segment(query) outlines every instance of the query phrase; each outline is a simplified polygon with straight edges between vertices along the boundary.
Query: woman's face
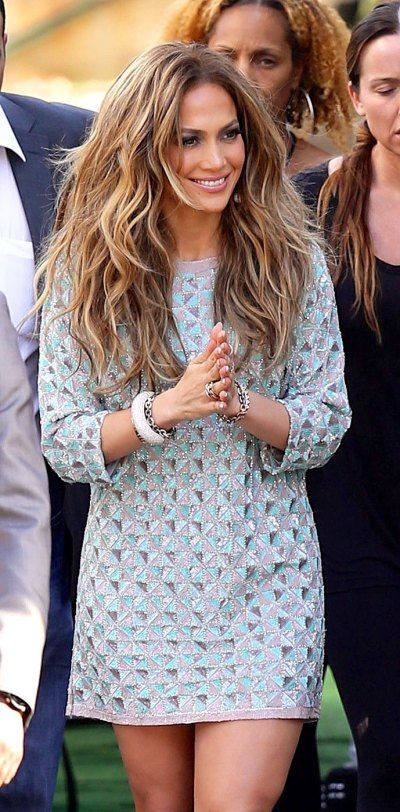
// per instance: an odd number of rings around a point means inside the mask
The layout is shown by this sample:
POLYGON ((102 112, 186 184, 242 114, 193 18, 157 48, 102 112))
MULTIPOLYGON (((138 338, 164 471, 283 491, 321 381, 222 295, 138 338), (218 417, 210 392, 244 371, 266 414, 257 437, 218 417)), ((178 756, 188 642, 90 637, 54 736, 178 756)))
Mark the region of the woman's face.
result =
POLYGON ((187 195, 198 210, 210 213, 220 213, 225 209, 239 179, 245 160, 245 151, 235 105, 231 97, 221 86, 213 84, 201 84, 191 89, 184 95, 180 110, 179 126, 183 147, 176 144, 171 145, 169 155, 170 164, 178 176, 187 195))
POLYGON ((302 69, 300 65, 294 67, 291 48, 288 38, 288 25, 283 14, 275 9, 250 5, 227 8, 222 12, 215 25, 208 40, 208 46, 213 50, 226 54, 238 69, 251 81, 260 87, 271 103, 276 114, 282 119, 292 93, 299 83, 302 69))
POLYGON ((391 152, 400 156, 400 33, 381 37, 372 41, 365 46, 362 52, 360 62, 360 80, 358 88, 350 85, 349 90, 355 108, 359 115, 365 116, 370 129, 379 144, 391 152))

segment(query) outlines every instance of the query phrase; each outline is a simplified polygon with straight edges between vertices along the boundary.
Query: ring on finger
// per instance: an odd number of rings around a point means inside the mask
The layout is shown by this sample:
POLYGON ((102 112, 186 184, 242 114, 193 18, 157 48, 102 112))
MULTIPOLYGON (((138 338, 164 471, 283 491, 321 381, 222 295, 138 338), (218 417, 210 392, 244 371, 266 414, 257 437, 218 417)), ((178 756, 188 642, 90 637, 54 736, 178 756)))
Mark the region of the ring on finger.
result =
POLYGON ((208 398, 212 400, 219 400, 219 396, 215 394, 213 386, 213 382, 209 382, 205 384, 205 392, 208 398))

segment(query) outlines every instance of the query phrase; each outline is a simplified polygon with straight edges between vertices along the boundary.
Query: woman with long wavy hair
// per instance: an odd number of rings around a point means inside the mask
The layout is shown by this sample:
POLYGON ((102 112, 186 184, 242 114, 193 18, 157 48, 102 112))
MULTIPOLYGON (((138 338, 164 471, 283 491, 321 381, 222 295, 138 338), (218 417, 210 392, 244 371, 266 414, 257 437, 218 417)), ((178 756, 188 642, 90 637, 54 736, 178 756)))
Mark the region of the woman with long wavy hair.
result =
POLYGON ((358 113, 364 117, 355 146, 348 155, 298 177, 298 184, 310 204, 317 210, 331 248, 331 265, 346 356, 346 379, 354 422, 337 454, 322 471, 309 473, 308 488, 322 549, 327 618, 327 659, 333 670, 355 740, 358 759, 358 812, 396 812, 400 808, 399 745, 400 711, 398 688, 400 681, 399 641, 400 637, 400 468, 399 464, 400 360, 400 252, 398 235, 400 216, 400 2, 380 4, 354 28, 348 48, 347 58, 351 97, 358 113))
POLYGON ((177 0, 168 16, 164 33, 165 39, 204 43, 209 47, 228 56, 236 67, 261 89, 267 98, 272 113, 281 126, 287 149, 287 170, 290 175, 318 164, 329 156, 306 137, 311 134, 327 133, 340 151, 347 147, 350 131, 349 126, 352 116, 352 108, 347 91, 345 53, 349 35, 346 25, 335 9, 320 0, 177 0))
POLYGON ((204 48, 174 43, 156 47, 137 59, 117 80, 105 98, 87 143, 73 152, 61 196, 55 230, 43 266, 40 390, 44 453, 64 479, 91 483, 92 497, 82 556, 68 713, 112 721, 138 812, 272 809, 282 787, 303 721, 319 715, 323 646, 323 601, 317 537, 304 486, 307 467, 323 464, 335 450, 349 422, 341 345, 329 273, 305 221, 301 200, 283 177, 284 145, 255 90, 222 57, 204 48))

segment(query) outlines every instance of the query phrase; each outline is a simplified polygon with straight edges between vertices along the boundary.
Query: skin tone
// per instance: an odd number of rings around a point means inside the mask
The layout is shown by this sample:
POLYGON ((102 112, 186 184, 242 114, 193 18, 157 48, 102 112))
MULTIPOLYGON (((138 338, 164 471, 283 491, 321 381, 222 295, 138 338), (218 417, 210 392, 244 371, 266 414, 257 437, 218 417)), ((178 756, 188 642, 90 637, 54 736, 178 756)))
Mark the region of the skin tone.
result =
POLYGON ((369 127, 377 142, 373 148, 371 156, 372 168, 372 180, 369 198, 368 217, 368 224, 376 256, 390 264, 400 265, 400 248, 397 239, 393 239, 397 234, 400 215, 400 33, 381 37, 370 42, 363 49, 360 61, 360 81, 357 87, 350 84, 349 89, 350 95, 357 113, 366 118, 369 127))
MULTIPOLYGON (((269 812, 275 804, 283 788, 302 725, 302 721, 270 719, 232 722, 155 726, 114 726, 117 739, 138 812, 208 812, 229 809, 233 812, 269 812)), ((163 205, 165 215, 175 240, 178 258, 195 260, 219 254, 218 234, 221 216, 238 182, 245 159, 244 146, 238 124, 235 106, 230 96, 219 86, 204 84, 192 88, 183 98, 180 113, 180 129, 183 146, 171 145, 169 159, 192 205, 183 204, 169 185, 165 191, 163 205)), ((158 425, 169 428, 183 420, 198 419, 219 411, 229 415, 238 413, 239 405, 233 382, 234 375, 230 348, 222 324, 218 322, 205 339, 205 350, 190 363, 177 385, 156 396, 153 406, 153 417, 158 425), (207 397, 203 386, 211 381, 220 401, 214 401, 207 397)), ((284 406, 252 392, 250 409, 243 422, 243 428, 282 450, 286 447, 289 429, 289 416, 284 406)), ((107 463, 142 447, 133 429, 129 409, 106 416, 102 430, 102 448, 107 463)))
MULTIPOLYGON (((278 9, 250 5, 236 6, 223 10, 210 35, 207 43, 210 48, 228 56, 239 70, 252 82, 262 89, 271 105, 273 113, 282 124, 285 120, 285 112, 293 91, 300 85, 303 66, 301 62, 294 63, 289 38, 288 22, 278 9)), ((294 152, 287 168, 290 175, 320 163, 327 157, 326 153, 302 139, 298 139, 294 152)))
MULTIPOLYGON (((10 783, 10 782, 15 775, 23 757, 23 743, 24 739, 23 720, 21 714, 16 710, 11 708, 3 703, 0 703, 0 786, 10 783)), ((4 32, 0 38, 0 91, 2 86, 5 64, 5 51, 7 40, 7 36, 4 32)), ((1 13, 0 16, 0 30, 3 31, 3 21, 1 13)))

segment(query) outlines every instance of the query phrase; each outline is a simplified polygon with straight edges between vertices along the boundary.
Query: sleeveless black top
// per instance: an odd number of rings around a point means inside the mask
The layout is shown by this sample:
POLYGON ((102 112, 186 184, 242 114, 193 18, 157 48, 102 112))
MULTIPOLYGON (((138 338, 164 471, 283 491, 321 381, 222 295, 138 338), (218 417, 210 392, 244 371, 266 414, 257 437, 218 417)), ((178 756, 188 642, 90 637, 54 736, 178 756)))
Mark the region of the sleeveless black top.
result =
MULTIPOLYGON (((336 296, 346 361, 345 376, 353 414, 352 423, 339 449, 325 467, 311 471, 308 476, 308 491, 315 518, 321 546, 325 586, 328 593, 370 586, 400 586, 400 267, 376 259, 380 288, 376 310, 382 334, 382 344, 378 343, 375 333, 368 327, 362 311, 354 313, 355 292, 351 268, 337 286, 336 296)), ((295 177, 295 184, 309 206, 316 210, 319 192, 328 175, 328 165, 324 164, 295 177)))

